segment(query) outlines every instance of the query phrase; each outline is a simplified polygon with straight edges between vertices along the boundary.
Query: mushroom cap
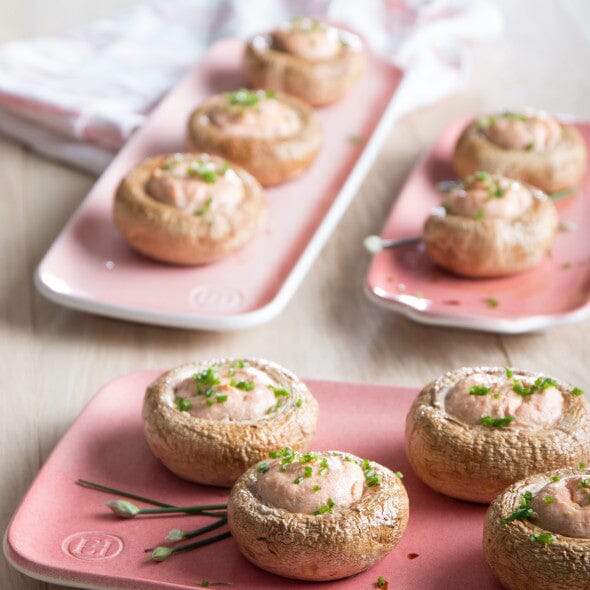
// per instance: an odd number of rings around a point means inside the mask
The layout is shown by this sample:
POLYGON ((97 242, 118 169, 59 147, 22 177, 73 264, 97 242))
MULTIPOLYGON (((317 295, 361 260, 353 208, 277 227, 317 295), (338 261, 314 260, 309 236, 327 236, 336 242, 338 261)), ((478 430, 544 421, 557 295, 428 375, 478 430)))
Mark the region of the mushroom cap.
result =
MULTIPOLYGON (((476 374, 504 375, 505 368, 475 367, 462 368, 446 373, 425 387, 415 399, 406 419, 406 454, 417 476, 432 489, 449 496, 464 500, 487 503, 509 485, 534 473, 576 465, 590 457, 590 422, 587 415, 587 406, 583 396, 570 395, 574 388, 555 379, 557 389, 563 393, 563 411, 558 421, 550 426, 535 430, 500 428, 490 428, 484 425, 468 425, 448 414, 444 407, 444 398, 448 389, 465 377, 476 374)), ((543 375, 526 371, 515 370, 515 374, 529 377, 533 380, 543 375)))
POLYGON ((453 166, 459 177, 463 178, 480 170, 486 170, 490 172, 504 175, 533 185, 548 193, 576 186, 585 175, 587 155, 584 139, 575 127, 561 123, 562 133, 561 138, 554 147, 541 152, 501 148, 489 140, 478 128, 477 121, 473 121, 468 125, 459 138, 453 156, 453 166))
POLYGON ((322 132, 320 124, 312 108, 298 98, 277 92, 276 98, 294 110, 298 115, 302 125, 298 133, 286 137, 272 138, 264 138, 232 135, 210 122, 208 114, 213 107, 219 104, 220 95, 213 96, 203 102, 190 116, 188 124, 188 144, 191 149, 217 154, 241 166, 250 173, 264 186, 276 185, 297 176, 309 167, 320 149, 322 141, 322 132))
POLYGON ((485 519, 483 537, 483 547, 485 559, 492 572, 505 588, 512 590, 529 590, 538 588, 545 590, 587 590, 590 582, 590 539, 575 538, 553 533, 555 541, 547 544, 531 541, 531 534, 548 532, 528 520, 515 520, 502 526, 500 521, 519 507, 520 500, 526 490, 544 485, 550 476, 590 475, 590 469, 579 469, 569 468, 533 475, 515 483, 498 496, 489 507, 485 519))
MULTIPOLYGON (((155 260, 182 265, 199 265, 214 261, 238 249, 257 234, 264 222, 267 211, 266 195, 256 179, 239 166, 231 166, 243 183, 245 195, 238 207, 237 226, 228 235, 212 236, 210 223, 204 217, 193 215, 175 207, 159 201, 149 195, 146 188, 152 172, 175 155, 167 154, 146 159, 128 173, 119 185, 114 199, 113 212, 114 222, 127 242, 138 252, 155 260)), ((208 154, 182 154, 185 158, 206 157, 221 164, 225 160, 208 154)))
POLYGON ((212 366, 239 360, 235 359, 217 359, 182 365, 163 374, 146 389, 143 408, 144 431, 149 446, 156 457, 169 469, 181 478, 198 483, 229 487, 247 468, 268 456, 268 452, 286 444, 297 450, 306 450, 315 432, 319 410, 317 402, 304 383, 293 374, 275 363, 259 359, 246 359, 249 365, 266 373, 281 388, 288 389, 291 393, 290 400, 276 411, 257 419, 238 421, 203 419, 178 410, 174 403, 174 386, 212 366))
POLYGON ((559 226, 559 221, 554 202, 541 192, 531 188, 534 196, 532 205, 522 216, 511 220, 496 218, 474 219, 458 215, 433 213, 427 218, 423 232, 423 242, 430 257, 440 266, 456 274, 472 277, 495 277, 519 273, 536 265, 549 253, 559 226))
POLYGON ((258 35, 251 39, 245 49, 243 68, 245 78, 248 84, 256 88, 270 88, 286 92, 302 99, 313 106, 320 106, 332 103, 344 97, 360 79, 364 73, 366 57, 360 38, 355 34, 339 29, 342 46, 340 53, 332 59, 313 62, 293 54, 273 48, 270 35, 258 35))
MULTIPOLYGON (((229 526, 241 552, 248 560, 263 569, 289 578, 318 581, 339 579, 364 571, 388 554, 399 541, 406 527, 409 515, 409 503, 406 491, 400 479, 388 469, 371 461, 376 474, 381 476, 381 483, 372 487, 365 486, 361 499, 347 506, 335 507, 333 512, 319 515, 295 513, 264 504, 257 494, 257 481, 260 474, 255 466, 246 471, 238 480, 232 490, 228 502, 229 526)), ((345 454, 335 451, 318 452, 320 457, 345 454)), ((362 461, 358 457, 348 454, 352 459, 362 461)))

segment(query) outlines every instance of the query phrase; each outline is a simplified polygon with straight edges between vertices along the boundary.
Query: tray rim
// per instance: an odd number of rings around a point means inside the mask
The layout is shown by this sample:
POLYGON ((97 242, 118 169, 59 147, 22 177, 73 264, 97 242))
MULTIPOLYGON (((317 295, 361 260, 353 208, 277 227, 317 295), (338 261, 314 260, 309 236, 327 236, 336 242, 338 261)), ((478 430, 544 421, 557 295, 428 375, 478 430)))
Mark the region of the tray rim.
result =
MULTIPOLYGON (((41 294, 54 303, 76 310, 122 320, 174 328, 224 331, 249 328, 269 321, 281 313, 294 294, 350 204, 379 152, 393 123, 398 116, 396 98, 405 76, 403 69, 374 54, 373 58, 385 63, 398 74, 399 80, 375 129, 361 149, 358 157, 325 215, 280 287, 270 301, 257 309, 241 313, 224 315, 209 315, 201 313, 176 313, 147 310, 137 307, 102 302, 64 292, 50 280, 44 270, 48 258, 55 246, 67 232, 81 214, 95 185, 108 174, 115 161, 128 150, 135 137, 131 137, 100 176, 53 241, 34 272, 34 285, 41 294)), ((166 106, 167 101, 176 88, 191 78, 200 66, 202 59, 171 88, 151 114, 150 119, 166 106)), ((205 56, 220 46, 244 42, 236 38, 223 38, 210 45, 205 56)), ((149 120, 143 125, 149 125, 149 120)))
MULTIPOLYGON (((399 314, 411 320, 424 325, 462 329, 500 334, 515 335, 543 331, 550 328, 582 322, 590 317, 590 291, 584 305, 568 312, 530 315, 517 318, 496 318, 489 316, 474 316, 470 315, 461 317, 436 313, 430 313, 420 310, 394 298, 394 293, 370 285, 369 277, 374 256, 371 256, 364 281, 364 293, 369 300, 381 307, 399 314)), ((435 146, 439 139, 460 121, 468 122, 478 116, 476 112, 456 117, 449 121, 423 155, 417 161, 407 176, 399 192, 398 197, 390 208, 384 225, 379 235, 383 238, 383 231, 398 204, 399 196, 404 189, 408 181, 431 157, 435 146)), ((558 113, 557 118, 565 123, 590 126, 590 120, 583 119, 567 113, 558 113)))

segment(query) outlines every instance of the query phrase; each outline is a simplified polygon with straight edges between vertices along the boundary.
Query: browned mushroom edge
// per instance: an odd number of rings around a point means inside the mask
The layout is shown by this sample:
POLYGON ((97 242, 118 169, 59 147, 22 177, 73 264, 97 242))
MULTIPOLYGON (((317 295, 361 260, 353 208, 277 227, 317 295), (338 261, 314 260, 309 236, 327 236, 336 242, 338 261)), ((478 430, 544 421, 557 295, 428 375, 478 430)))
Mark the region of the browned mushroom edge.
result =
POLYGON ((113 206, 113 220, 129 245, 145 256, 163 262, 185 265, 197 265, 209 263, 233 252, 257 235, 263 224, 267 213, 267 202, 265 193, 255 178, 238 166, 231 166, 243 183, 245 195, 239 206, 237 224, 229 234, 216 237, 211 234, 214 221, 198 215, 192 215, 173 206, 154 199, 147 191, 147 185, 153 171, 176 156, 190 158, 206 157, 220 163, 225 162, 221 158, 207 154, 167 154, 146 159, 129 172, 117 189, 113 206))
POLYGON ((292 373, 275 363, 259 359, 237 359, 230 358, 211 360, 183 365, 164 373, 147 388, 143 409, 144 430, 147 442, 155 456, 169 469, 181 478, 198 483, 229 487, 250 466, 268 456, 268 452, 286 444, 297 450, 306 450, 315 432, 319 410, 317 402, 304 383, 292 373), (239 421, 223 421, 198 418, 179 410, 174 403, 174 387, 181 382, 214 366, 238 361, 247 363, 251 366, 264 372, 276 382, 278 386, 289 391, 290 395, 282 405, 278 404, 276 410, 258 419, 239 421))
POLYGON ((302 99, 314 106, 323 106, 341 99, 358 83, 364 73, 366 58, 362 42, 358 36, 348 31, 338 29, 342 47, 340 52, 334 59, 313 62, 273 47, 271 36, 267 34, 257 35, 250 40, 245 49, 243 69, 245 78, 248 84, 257 88, 271 88, 289 93, 302 99))
MULTIPOLYGON (((294 513, 262 503, 257 492, 257 482, 261 474, 256 466, 249 469, 236 483, 231 492, 228 504, 229 525, 240 550, 247 559, 262 569, 290 578, 305 580, 332 580, 349 576, 364 571, 388 554, 399 541, 407 525, 409 510, 407 493, 399 477, 388 469, 371 461, 370 466, 380 478, 381 484, 370 487, 365 486, 361 499, 348 506, 334 506, 333 513, 313 514, 294 513)), ((361 458, 335 451, 318 452, 319 456, 339 455, 362 463, 361 458)))
POLYGON ((457 142, 453 157, 453 166, 459 177, 463 178, 479 170, 483 170, 504 175, 530 184, 550 194, 551 193, 576 186, 586 173, 587 155, 585 141, 577 129, 571 125, 561 124, 562 132, 561 139, 554 147, 541 152, 501 148, 489 140, 478 127, 478 121, 474 120, 463 131, 457 142))
POLYGON ((567 468, 530 476, 523 480, 513 484, 495 499, 490 506, 486 515, 483 536, 483 547, 485 559, 495 576, 505 588, 512 590, 528 590, 534 588, 546 590, 587 590, 590 578, 590 539, 569 537, 544 530, 535 524, 534 520, 513 520, 504 524, 502 522, 525 503, 524 494, 527 491, 535 492, 548 482, 550 477, 565 477, 573 475, 583 475, 590 476, 590 469, 567 468))
POLYGON ((294 135, 278 138, 262 138, 232 135, 210 122, 209 111, 218 104, 221 97, 226 95, 216 95, 206 100, 191 114, 188 124, 188 143, 190 148, 196 151, 204 151, 216 154, 236 163, 252 174, 264 187, 282 183, 300 174, 310 166, 321 147, 322 133, 320 124, 312 108, 296 97, 276 92, 275 99, 281 101, 296 112, 301 122, 301 129, 294 135))
MULTIPOLYGON (((426 485, 443 494, 463 500, 487 503, 509 485, 534 473, 577 465, 590 457, 590 428, 584 396, 571 394, 575 388, 555 379, 557 389, 562 392, 564 405, 560 419, 552 426, 537 430, 490 428, 484 425, 469 426, 448 414, 444 408, 444 398, 448 389, 465 377, 476 374, 504 374, 505 368, 474 367, 463 368, 446 373, 425 387, 414 401, 406 419, 406 454, 416 474, 426 485)), ((514 373, 534 380, 544 375, 514 369, 514 373)))
POLYGON ((429 256, 441 267, 456 274, 475 278, 498 277, 522 272, 538 264, 549 253, 559 226, 558 216, 554 203, 540 190, 528 186, 533 195, 532 206, 521 216, 515 219, 488 218, 476 219, 447 213, 441 206, 430 214, 425 223, 423 233, 423 242, 429 256))

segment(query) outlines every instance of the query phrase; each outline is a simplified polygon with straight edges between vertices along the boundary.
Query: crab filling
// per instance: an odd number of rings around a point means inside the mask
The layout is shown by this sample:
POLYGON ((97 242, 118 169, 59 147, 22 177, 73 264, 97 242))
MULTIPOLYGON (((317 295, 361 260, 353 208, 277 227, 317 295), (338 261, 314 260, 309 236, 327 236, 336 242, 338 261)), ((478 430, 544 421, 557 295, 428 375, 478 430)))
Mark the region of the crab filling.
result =
POLYGON ((483 171, 467 177, 464 182, 450 191, 444 203, 445 211, 449 214, 478 220, 489 219, 497 219, 512 220, 523 216, 531 207, 536 196, 529 189, 518 182, 498 175, 493 175, 483 171))
POLYGON ((542 113, 531 114, 507 112, 478 119, 477 125, 483 135, 491 142, 502 148, 516 150, 536 152, 542 152, 553 148, 561 138, 561 126, 557 120, 542 113))
POLYGON ((276 30, 271 33, 272 45, 274 49, 288 53, 311 62, 327 61, 337 57, 342 50, 342 42, 337 28, 305 17, 299 17, 294 19, 287 25, 276 30))
POLYGON ((244 184, 238 175, 227 163, 204 156, 186 157, 179 154, 170 158, 160 166, 153 170, 146 186, 147 193, 154 199, 190 214, 207 220, 216 217, 223 219, 232 217, 245 195, 244 184))
POLYGON ((555 477, 535 494, 530 504, 533 511, 532 522, 545 530, 570 537, 590 539, 590 475, 581 475, 559 479, 555 477))
POLYGON ((174 389, 173 403, 179 411, 188 413, 195 417, 220 421, 243 421, 259 419, 277 412, 292 401, 292 392, 278 384, 262 370, 251 366, 246 361, 239 360, 213 366, 182 381, 174 389))
POLYGON ((283 138, 295 135, 301 131, 302 125, 299 113, 293 108, 281 100, 277 99, 273 91, 240 89, 236 91, 220 97, 213 104, 207 115, 209 122, 228 135, 239 137, 247 137, 263 139, 283 138))
POLYGON ((563 396, 552 379, 540 377, 536 379, 516 374, 508 376, 482 373, 467 376, 451 387, 445 396, 445 409, 448 414, 468 425, 481 425, 492 428, 538 429, 552 425, 561 417, 564 403, 563 396))
POLYGON ((308 453, 301 455, 294 453, 292 457, 277 458, 259 465, 258 469, 260 473, 257 483, 257 491, 260 498, 264 503, 293 513, 312 514, 318 515, 328 512, 333 512, 334 508, 351 505, 362 497, 367 478, 362 466, 354 461, 348 461, 339 456, 323 456, 316 453, 308 453))

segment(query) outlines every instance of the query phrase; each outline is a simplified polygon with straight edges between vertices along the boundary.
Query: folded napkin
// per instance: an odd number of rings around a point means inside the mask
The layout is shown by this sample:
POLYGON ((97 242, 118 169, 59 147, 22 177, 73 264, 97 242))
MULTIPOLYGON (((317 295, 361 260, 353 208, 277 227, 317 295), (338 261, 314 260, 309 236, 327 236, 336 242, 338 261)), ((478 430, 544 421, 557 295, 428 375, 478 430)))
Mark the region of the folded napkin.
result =
POLYGON ((0 44, 0 132, 22 142, 41 153, 96 174, 101 172, 136 128, 140 126, 163 95, 194 65, 212 42, 221 37, 234 36, 246 38, 258 32, 271 29, 297 15, 308 14, 344 23, 363 35, 373 51, 406 69, 406 78, 396 97, 396 108, 399 115, 433 102, 459 89, 468 79, 470 62, 465 40, 494 38, 503 28, 502 16, 490 0, 363 0, 257 0, 161 0, 147 3, 121 15, 60 35, 0 44))

